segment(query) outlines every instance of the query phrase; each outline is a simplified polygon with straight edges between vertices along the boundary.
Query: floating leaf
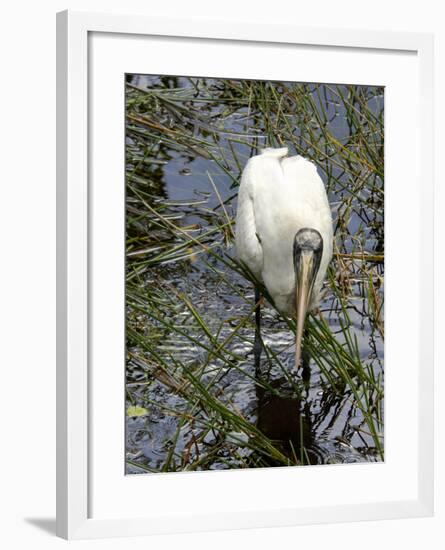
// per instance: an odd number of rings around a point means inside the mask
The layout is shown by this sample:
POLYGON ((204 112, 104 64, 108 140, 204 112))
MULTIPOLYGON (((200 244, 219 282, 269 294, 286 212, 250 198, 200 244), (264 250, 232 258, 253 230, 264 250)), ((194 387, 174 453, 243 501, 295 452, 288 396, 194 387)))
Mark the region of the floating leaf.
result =
POLYGON ((132 417, 138 417, 143 416, 148 414, 148 410, 146 408, 138 406, 129 406, 127 410, 127 416, 132 417))

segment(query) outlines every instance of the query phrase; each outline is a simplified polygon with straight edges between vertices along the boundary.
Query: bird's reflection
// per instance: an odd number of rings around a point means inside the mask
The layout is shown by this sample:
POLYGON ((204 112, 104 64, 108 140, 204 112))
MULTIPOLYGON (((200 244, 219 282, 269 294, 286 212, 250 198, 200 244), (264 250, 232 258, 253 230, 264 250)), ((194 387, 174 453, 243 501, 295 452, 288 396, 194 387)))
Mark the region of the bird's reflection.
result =
POLYGON ((273 442, 278 449, 294 463, 303 464, 312 464, 318 462, 312 451, 314 440, 309 401, 302 396, 297 396, 291 388, 287 388, 286 379, 279 379, 269 382, 273 389, 279 389, 279 393, 263 387, 258 386, 256 391, 258 403, 257 426, 260 431, 273 442))

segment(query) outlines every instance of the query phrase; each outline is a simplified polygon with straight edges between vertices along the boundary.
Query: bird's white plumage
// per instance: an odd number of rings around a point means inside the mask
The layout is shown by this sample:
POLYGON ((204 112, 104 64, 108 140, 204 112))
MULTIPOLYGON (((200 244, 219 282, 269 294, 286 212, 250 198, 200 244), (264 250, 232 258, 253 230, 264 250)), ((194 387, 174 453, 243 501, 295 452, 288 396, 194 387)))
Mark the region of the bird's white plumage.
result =
POLYGON ((314 164, 300 156, 287 157, 287 148, 271 149, 263 149, 261 154, 251 158, 244 169, 239 190, 236 223, 236 243, 237 255, 264 284, 272 297, 277 307, 283 314, 291 316, 295 313, 295 273, 293 263, 293 243, 295 235, 301 228, 311 228, 319 231, 323 239, 323 254, 311 296, 310 310, 318 305, 321 289, 328 265, 332 256, 332 248, 333 234, 331 213, 324 185, 314 164))

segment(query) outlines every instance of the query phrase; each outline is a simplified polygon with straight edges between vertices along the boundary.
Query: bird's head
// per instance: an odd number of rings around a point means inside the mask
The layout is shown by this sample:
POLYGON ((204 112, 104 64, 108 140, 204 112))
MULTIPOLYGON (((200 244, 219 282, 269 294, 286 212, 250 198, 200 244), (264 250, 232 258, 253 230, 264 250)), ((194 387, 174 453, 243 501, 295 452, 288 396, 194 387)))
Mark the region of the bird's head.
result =
POLYGON ((298 369, 301 357, 301 344, 304 325, 312 295, 313 286, 319 269, 323 251, 323 240, 321 235, 317 230, 310 228, 303 228, 296 233, 294 240, 293 253, 295 276, 295 289, 296 333, 295 367, 298 369))

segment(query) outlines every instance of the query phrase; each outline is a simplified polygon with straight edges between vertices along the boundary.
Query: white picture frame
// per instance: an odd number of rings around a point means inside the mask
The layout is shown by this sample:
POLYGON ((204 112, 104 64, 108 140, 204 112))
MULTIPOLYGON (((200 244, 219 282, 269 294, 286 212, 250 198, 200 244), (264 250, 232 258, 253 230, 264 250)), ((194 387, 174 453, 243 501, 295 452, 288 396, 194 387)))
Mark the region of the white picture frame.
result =
MULTIPOLYGON (((74 12, 63 12, 57 15, 57 401, 57 534, 68 539, 272 526, 374 519, 429 516, 433 512, 433 157, 433 43, 431 35, 424 34, 301 28, 291 25, 270 25, 212 20, 163 18, 74 12), (413 325, 414 354, 404 349, 412 374, 405 390, 412 397, 413 459, 387 494, 347 500, 313 501, 307 506, 278 502, 265 489, 265 498, 272 500, 256 508, 235 500, 229 509, 206 502, 206 510, 168 511, 168 500, 162 512, 137 513, 141 506, 122 512, 107 507, 107 502, 125 501, 120 483, 113 477, 117 470, 96 474, 94 449, 99 453, 114 436, 103 437, 101 420, 95 417, 94 400, 102 400, 93 383, 92 365, 98 364, 90 327, 94 294, 92 265, 103 260, 92 256, 96 250, 90 232, 101 215, 92 208, 90 184, 95 175, 91 156, 102 153, 90 136, 93 120, 91 84, 99 67, 94 52, 106 51, 108 39, 123 41, 130 36, 133 46, 145 37, 162 37, 180 61, 179 37, 196 45, 217 44, 230 58, 230 47, 247 45, 251 48, 283 46, 283 56, 292 55, 293 47, 326 56, 330 52, 354 52, 354 56, 385 55, 409 56, 419 85, 415 92, 417 101, 410 119, 417 127, 417 140, 409 154, 409 163, 413 162, 413 186, 417 199, 413 201, 412 226, 416 237, 412 241, 417 266, 413 293, 417 320, 413 325), (94 43, 94 37, 99 35, 107 40, 94 43)), ((132 477, 130 491, 136 491, 138 483, 151 484, 153 491, 183 491, 185 486, 200 489, 225 475, 223 485, 242 483, 240 476, 249 476, 251 489, 259 476, 270 479, 271 486, 282 480, 283 502, 292 468, 286 468, 272 475, 268 471, 185 474, 186 480, 178 475, 132 477)), ((372 474, 356 467, 333 466, 321 471, 309 468, 300 475, 315 479, 322 476, 325 484, 338 479, 356 483, 356 476, 372 474)), ((405 247, 389 224, 393 241, 391 247, 394 268, 403 269, 405 247)), ((373 475, 381 476, 397 455, 396 444, 385 465, 374 465, 373 475)), ((387 323, 393 327, 407 312, 399 309, 387 323)), ((124 413, 120 402, 111 397, 116 419, 124 413)), ((389 159, 398 146, 390 134, 391 147, 385 153, 389 159)), ((399 119, 389 126, 395 134, 403 129, 399 119)), ((392 383, 394 403, 398 397, 395 374, 392 383)), ((396 429, 387 433, 389 443, 396 440, 396 429)), ((263 77, 267 78, 272 68, 265 62, 263 77)), ((117 48, 111 64, 119 65, 117 48)), ((113 218, 107 222, 119 225, 123 219, 113 218)), ((393 200, 389 216, 397 216, 393 200)), ((197 62, 206 70, 205 57, 197 62)), ((117 465, 122 457, 115 452, 117 465)), ((125 479, 123 465, 119 476, 125 479)), ((116 194, 117 207, 122 197, 116 194)), ((405 360, 400 348, 400 363, 405 360)), ((116 280, 124 274, 116 271, 116 280)), ((113 329, 122 331, 122 323, 113 329)))

